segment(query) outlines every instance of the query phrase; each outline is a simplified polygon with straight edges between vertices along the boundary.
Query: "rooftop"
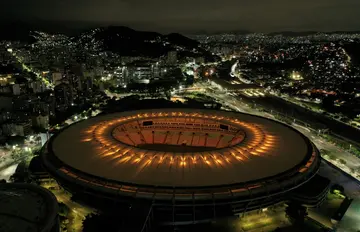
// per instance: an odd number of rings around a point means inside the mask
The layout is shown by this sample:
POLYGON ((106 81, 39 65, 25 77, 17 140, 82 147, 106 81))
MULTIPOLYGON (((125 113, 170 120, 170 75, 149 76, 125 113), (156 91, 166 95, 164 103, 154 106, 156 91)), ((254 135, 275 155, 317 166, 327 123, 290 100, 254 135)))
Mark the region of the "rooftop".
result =
MULTIPOLYGON (((264 118, 247 114, 231 112, 208 110, 180 109, 161 109, 124 112, 98 116, 72 125, 53 137, 49 144, 49 149, 56 157, 69 166, 79 171, 95 176, 124 183, 139 185, 190 187, 205 187, 245 183, 275 176, 293 169, 303 162, 307 162, 312 151, 312 147, 307 139, 297 131, 283 124, 264 118)), ((310 166, 306 164, 301 172, 310 166)))
POLYGON ((13 232, 39 232, 46 228, 51 228, 57 215, 57 202, 55 196, 45 189, 31 184, 0 184, 0 231, 13 232))

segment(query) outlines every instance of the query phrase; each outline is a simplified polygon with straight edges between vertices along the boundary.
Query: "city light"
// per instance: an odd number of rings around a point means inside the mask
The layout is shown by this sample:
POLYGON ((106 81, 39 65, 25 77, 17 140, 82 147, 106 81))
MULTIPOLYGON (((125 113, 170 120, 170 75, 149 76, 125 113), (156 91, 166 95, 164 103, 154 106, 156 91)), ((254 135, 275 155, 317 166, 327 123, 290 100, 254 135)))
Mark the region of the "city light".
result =
POLYGON ((300 73, 293 71, 291 75, 291 78, 294 80, 302 80, 303 78, 300 74, 300 73))

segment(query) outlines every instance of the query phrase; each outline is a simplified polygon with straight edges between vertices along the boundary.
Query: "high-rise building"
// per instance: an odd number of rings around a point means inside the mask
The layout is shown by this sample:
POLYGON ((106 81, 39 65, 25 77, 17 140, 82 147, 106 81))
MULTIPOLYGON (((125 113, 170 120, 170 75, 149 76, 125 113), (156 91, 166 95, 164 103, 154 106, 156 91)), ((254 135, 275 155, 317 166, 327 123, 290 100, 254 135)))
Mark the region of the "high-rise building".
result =
POLYGON ((153 64, 152 67, 153 76, 156 78, 156 77, 160 77, 161 75, 161 68, 158 62, 155 63, 157 64, 153 64))
POLYGON ((114 71, 114 77, 117 78, 118 82, 120 86, 125 86, 130 82, 129 69, 125 66, 118 66, 114 71))
POLYGON ((47 115, 40 115, 42 114, 35 116, 33 118, 33 126, 38 127, 44 129, 48 129, 49 125, 49 116, 47 115))
POLYGON ((2 125, 2 130, 5 135, 9 135, 14 136, 12 135, 21 136, 25 136, 29 135, 32 131, 32 125, 30 121, 25 121, 23 122, 11 123, 7 123, 2 125))
POLYGON ((13 110, 18 111, 29 111, 33 100, 30 96, 26 95, 21 95, 19 96, 13 96, 12 101, 13 110))
POLYGON ((56 86, 54 90, 55 94, 55 99, 56 105, 57 107, 61 106, 66 107, 73 103, 73 99, 72 88, 71 89, 69 85, 63 83, 63 84, 56 86))
POLYGON ((177 55, 177 51, 169 51, 167 55, 167 62, 169 65, 173 65, 177 63, 178 60, 177 55))
POLYGON ((54 72, 52 75, 52 82, 55 86, 61 83, 61 81, 63 77, 61 73, 59 72, 54 72))
POLYGON ((30 86, 33 90, 34 93, 40 93, 44 91, 45 87, 42 81, 35 81, 31 83, 30 86))
POLYGON ((149 83, 150 81, 153 77, 153 73, 152 66, 150 65, 140 65, 138 66, 133 66, 129 67, 129 80, 130 78, 131 82, 142 83, 149 83))
POLYGON ((86 85, 88 92, 90 90, 91 91, 93 87, 93 83, 94 77, 87 77, 85 81, 86 81, 86 85))

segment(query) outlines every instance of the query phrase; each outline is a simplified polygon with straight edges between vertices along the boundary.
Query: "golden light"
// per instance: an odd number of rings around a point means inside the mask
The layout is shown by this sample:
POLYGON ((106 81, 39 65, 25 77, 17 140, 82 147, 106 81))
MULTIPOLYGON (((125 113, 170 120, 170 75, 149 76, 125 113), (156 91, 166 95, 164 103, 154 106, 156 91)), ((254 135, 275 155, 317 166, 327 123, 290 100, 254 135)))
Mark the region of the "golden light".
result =
MULTIPOLYGON (((98 155, 105 158, 118 159, 117 163, 125 163, 131 161, 132 164, 140 165, 143 168, 151 164, 155 157, 158 165, 176 165, 185 166, 190 162, 193 164, 201 163, 212 166, 212 164, 221 165, 225 164, 228 165, 234 162, 243 162, 249 159, 251 155, 257 156, 264 155, 278 143, 276 136, 270 135, 259 126, 255 124, 241 121, 233 118, 214 114, 209 114, 178 112, 152 112, 123 117, 101 123, 98 125, 92 126, 84 130, 86 137, 81 140, 83 142, 92 142, 97 143, 101 146, 94 147, 99 151, 98 155), (148 151, 136 148, 140 143, 149 143, 150 139, 147 137, 140 138, 140 136, 146 136, 144 127, 141 130, 142 124, 141 119, 157 118, 158 121, 161 117, 164 121, 164 123, 153 124, 165 128, 172 123, 177 123, 173 130, 177 130, 183 132, 180 136, 187 136, 183 128, 179 126, 178 122, 191 123, 198 122, 203 119, 208 120, 203 122, 212 124, 221 122, 226 124, 228 122, 231 128, 227 133, 223 131, 219 135, 221 139, 225 138, 226 133, 232 136, 231 140, 223 148, 225 150, 220 152, 216 151, 202 152, 195 154, 183 154, 186 156, 181 156, 177 154, 169 153, 165 155, 161 155, 157 152, 148 153, 148 151), (166 118, 170 115, 176 117, 181 117, 180 121, 175 118, 166 118), (246 143, 242 144, 241 143, 245 137, 247 138, 246 143), (237 133, 243 131, 241 136, 237 133), (109 132, 113 137, 108 136, 109 132), (165 162, 168 157, 169 162, 165 162), (131 132, 136 128, 135 132, 131 132), (242 129, 236 128, 241 127, 242 129)), ((191 138, 182 137, 181 143, 185 140, 191 140, 191 138)), ((148 130, 154 130, 152 126, 147 126, 148 130)), ((213 127, 207 133, 212 133, 213 127)), ((165 141, 164 138, 155 141, 165 141)), ((205 128, 200 124, 200 128, 205 128)))
POLYGON ((116 163, 125 163, 129 161, 132 157, 131 156, 127 156, 122 158, 116 163))
POLYGON ((141 158, 136 158, 133 162, 133 164, 138 163, 143 159, 141 158))
POLYGON ((164 159, 164 158, 165 157, 161 156, 158 162, 158 164, 159 164, 163 163, 164 159))

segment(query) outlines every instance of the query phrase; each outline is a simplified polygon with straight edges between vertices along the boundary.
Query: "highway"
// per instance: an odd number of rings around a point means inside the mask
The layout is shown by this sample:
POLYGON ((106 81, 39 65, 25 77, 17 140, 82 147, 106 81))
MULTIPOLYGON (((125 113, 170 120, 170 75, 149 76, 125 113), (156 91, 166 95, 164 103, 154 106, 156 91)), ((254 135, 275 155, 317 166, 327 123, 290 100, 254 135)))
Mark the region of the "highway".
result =
POLYGON ((24 145, 23 147, 15 146, 11 149, 7 149, 4 147, 0 147, 0 180, 4 178, 7 182, 11 176, 15 173, 17 167, 20 162, 30 160, 33 156, 33 154, 28 152, 24 152, 24 150, 28 149, 33 150, 38 148, 39 144, 30 142, 31 141, 25 140, 24 145), (19 156, 15 157, 11 154, 15 151, 19 152, 19 156))
MULTIPOLYGON (((360 224, 360 216, 357 205, 360 205, 360 182, 356 181, 343 173, 349 174, 353 177, 360 181, 360 159, 348 152, 341 149, 335 145, 326 141, 317 134, 317 132, 306 127, 297 124, 293 122, 291 126, 305 135, 316 145, 319 150, 325 150, 330 154, 337 158, 332 159, 327 155, 322 155, 322 157, 340 169, 340 171, 327 164, 323 161, 319 170, 319 174, 328 178, 331 180, 332 184, 339 184, 344 186, 346 195, 354 199, 354 203, 356 206, 352 207, 337 227, 338 227, 337 231, 344 232, 358 231, 360 224), (346 163, 338 162, 343 159, 346 163)), ((244 112, 261 116, 276 120, 274 116, 268 113, 259 111, 255 108, 250 107, 239 99, 230 95, 219 93, 214 94, 209 94, 209 95, 236 111, 244 112)), ((311 217, 317 214, 311 213, 311 217)))
MULTIPOLYGON (((291 126, 302 133, 310 139, 317 146, 319 150, 326 150, 331 156, 324 155, 323 158, 327 160, 359 180, 360 180, 360 160, 359 158, 329 142, 320 137, 315 131, 310 128, 304 127, 293 122, 290 126, 291 126), (345 161, 345 163, 341 163, 341 160, 345 161), (330 158, 334 155, 335 159, 330 158)), ((220 103, 236 111, 257 115, 265 117, 276 120, 274 116, 268 113, 259 111, 256 106, 252 108, 246 103, 242 101, 242 98, 228 94, 219 92, 216 92, 216 94, 203 91, 202 93, 209 96, 214 98, 220 103)), ((198 84, 195 85, 195 87, 199 87, 205 89, 209 87, 203 84, 198 84)))
POLYGON ((360 144, 355 138, 360 137, 360 131, 356 128, 334 119, 326 116, 320 113, 315 112, 307 109, 303 107, 278 97, 273 96, 269 96, 257 98, 248 98, 244 95, 243 99, 245 102, 254 103, 258 104, 267 109, 272 109, 281 113, 293 116, 293 117, 308 123, 312 125, 318 125, 319 129, 322 127, 326 127, 333 133, 351 140, 353 144, 360 144))
MULTIPOLYGON (((68 217, 69 219, 69 223, 67 226, 69 230, 70 231, 77 232, 81 232, 82 230, 82 223, 86 216, 89 214, 94 212, 93 210, 77 203, 73 201, 71 201, 71 196, 63 191, 65 190, 59 189, 61 190, 51 190, 56 197, 58 201, 63 203, 71 210, 68 217)), ((45 187, 51 187, 51 185, 47 186, 42 186, 45 187)))
POLYGON ((294 123, 293 122, 293 127, 304 134, 305 135, 312 140, 319 150, 325 150, 337 158, 334 160, 330 157, 326 155, 323 155, 322 157, 335 165, 340 168, 347 173, 348 173, 360 180, 360 172, 359 174, 360 168, 360 159, 357 157, 348 152, 341 149, 335 145, 331 143, 328 142, 320 137, 315 133, 312 131, 310 131, 301 126, 294 123), (346 164, 342 164, 339 160, 343 160, 347 163, 346 164))

